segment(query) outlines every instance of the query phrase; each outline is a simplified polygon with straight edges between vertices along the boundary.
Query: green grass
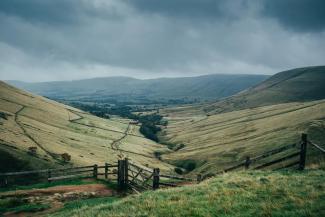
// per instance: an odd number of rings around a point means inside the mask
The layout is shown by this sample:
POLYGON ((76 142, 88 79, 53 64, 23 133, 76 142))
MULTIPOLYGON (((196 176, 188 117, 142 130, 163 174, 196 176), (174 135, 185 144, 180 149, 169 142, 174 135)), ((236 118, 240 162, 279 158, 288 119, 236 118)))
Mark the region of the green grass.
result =
POLYGON ((63 209, 59 210, 62 212, 67 212, 70 210, 78 209, 87 207, 91 207, 95 205, 102 204, 102 203, 109 204, 119 200, 121 198, 115 197, 107 197, 103 198, 89 198, 91 199, 78 200, 65 203, 63 209))
POLYGON ((257 216, 325 216, 325 171, 321 170, 308 170, 310 171, 298 172, 281 171, 279 172, 265 172, 259 171, 232 173, 222 175, 204 182, 198 185, 189 186, 171 189, 146 192, 140 195, 133 195, 126 198, 118 200, 110 199, 104 199, 94 200, 67 205, 64 209, 52 215, 57 217, 64 216, 152 216, 159 216, 163 217, 168 216, 236 216, 240 217, 257 216))
POLYGON ((50 205, 46 204, 29 204, 27 201, 20 198, 3 198, 5 199, 0 199, 0 215, 3 213, 9 212, 13 212, 17 213, 22 212, 36 212, 44 210, 50 208, 50 205))
POLYGON ((57 181, 49 183, 45 182, 26 186, 15 186, 6 188, 2 188, 1 187, 0 192, 3 192, 15 190, 21 190, 40 189, 47 188, 56 186, 75 185, 79 185, 92 184, 99 183, 104 184, 108 187, 112 189, 116 189, 117 188, 117 184, 115 182, 100 180, 86 180, 78 179, 74 179, 72 180, 67 180, 57 181))

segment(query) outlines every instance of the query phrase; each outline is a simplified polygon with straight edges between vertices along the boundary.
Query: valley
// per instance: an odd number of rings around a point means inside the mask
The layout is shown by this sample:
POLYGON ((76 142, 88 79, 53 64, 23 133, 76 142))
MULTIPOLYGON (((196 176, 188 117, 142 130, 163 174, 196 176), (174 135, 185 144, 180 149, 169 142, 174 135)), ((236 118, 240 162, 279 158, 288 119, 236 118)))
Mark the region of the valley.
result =
POLYGON ((53 101, 27 93, 1 82, 1 94, 0 99, 1 103, 0 112, 6 115, 6 119, 1 118, 1 150, 12 152, 20 152, 20 158, 24 158, 30 161, 35 158, 44 164, 36 164, 40 167, 51 164, 54 167, 69 165, 88 165, 97 163, 114 162, 120 157, 128 156, 131 159, 143 165, 158 165, 164 170, 168 170, 173 167, 159 161, 154 157, 154 151, 159 148, 164 149, 164 146, 147 139, 142 136, 139 131, 139 126, 129 124, 130 120, 117 117, 112 118, 108 120, 96 117, 77 109, 57 103, 53 101), (71 156, 71 161, 67 162, 63 162, 61 156, 64 152, 71 156), (37 152, 34 156, 28 155, 30 147, 36 147, 37 152))
POLYGON ((282 192, 276 199, 269 197, 273 202, 272 211, 268 204, 253 202, 257 208, 248 209, 250 214, 255 213, 263 215, 280 212, 283 203, 291 204, 288 214, 294 216, 303 212, 307 212, 314 216, 322 207, 321 203, 323 195, 322 186, 318 184, 324 175, 325 156, 322 152, 325 142, 325 98, 322 85, 325 80, 324 67, 309 67, 281 72, 256 85, 226 98, 192 103, 166 103, 162 102, 145 104, 131 100, 133 102, 113 103, 106 101, 90 101, 83 98, 75 99, 67 96, 59 102, 18 89, 0 81, 0 148, 1 160, 0 173, 44 169, 48 183, 33 183, 43 176, 29 177, 29 183, 17 178, 14 183, 28 186, 15 186, 21 191, 14 191, 9 187, 0 192, 0 201, 4 206, 0 213, 11 215, 36 212, 40 215, 67 216, 107 215, 106 208, 118 215, 124 215, 128 212, 134 212, 137 216, 145 210, 157 210, 148 212, 153 216, 165 216, 173 208, 168 201, 172 201, 192 204, 173 211, 181 216, 185 213, 193 216, 196 212, 210 214, 222 210, 204 206, 202 200, 220 204, 229 211, 234 207, 220 201, 235 201, 235 206, 238 212, 249 204, 237 200, 255 200, 257 195, 261 196, 275 192, 282 192), (57 177, 51 177, 56 170, 47 173, 48 169, 67 169, 79 171, 78 166, 86 166, 92 175, 86 179, 74 178, 67 172, 57 177), (308 143, 305 171, 297 171, 297 159, 301 162, 301 137, 304 132, 308 135, 308 140, 320 145, 318 149, 308 143), (292 155, 296 158, 269 165, 257 170, 253 161, 251 168, 241 162, 272 152, 265 161, 263 157, 258 166, 292 155), (300 194, 309 194, 308 190, 314 192, 312 199, 316 206, 310 206, 302 201, 300 194), (305 188, 290 184, 297 179, 305 188), (114 170, 107 170, 105 164, 110 162, 114 170), (125 181, 128 187, 124 191, 121 184, 125 181), (156 189, 156 184, 162 188, 153 192, 147 189, 156 189), (13 197, 14 192, 21 192, 22 196, 13 197), (235 168, 235 172, 224 172, 229 168, 235 168), (124 160, 117 165, 117 161, 128 158, 128 163, 124 160), (274 150, 288 146, 280 152, 274 150), (191 195, 193 199, 188 200, 186 195, 191 195), (35 197, 34 192, 39 192, 40 196, 35 197), (102 169, 99 174, 96 165, 102 169), (288 201, 288 194, 294 202, 288 201), (107 177, 109 171, 114 175, 107 177), (199 197, 203 193, 208 197, 199 197), (55 181, 62 178, 69 180, 55 181), (220 192, 217 196, 212 192, 220 192), (240 196, 234 198, 234 193, 240 196), (127 194, 141 194, 136 196, 127 194))

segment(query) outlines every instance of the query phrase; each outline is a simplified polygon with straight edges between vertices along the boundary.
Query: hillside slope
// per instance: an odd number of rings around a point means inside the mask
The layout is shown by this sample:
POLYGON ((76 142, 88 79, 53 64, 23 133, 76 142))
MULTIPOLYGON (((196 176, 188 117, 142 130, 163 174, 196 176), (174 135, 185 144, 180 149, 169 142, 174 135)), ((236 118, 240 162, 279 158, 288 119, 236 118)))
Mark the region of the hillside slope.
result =
MULTIPOLYGON (((298 142, 302 132, 307 132, 311 140, 325 145, 325 67, 307 67, 278 73, 255 87, 216 103, 199 105, 191 105, 160 110, 161 114, 167 119, 169 124, 163 131, 160 136, 161 141, 183 148, 177 151, 172 151, 164 154, 163 159, 181 165, 191 161, 196 163, 196 172, 211 172, 228 166, 233 162, 241 161, 247 156, 255 156, 271 149, 284 145, 298 142)), ((313 155, 312 150, 309 154, 313 155)), ((318 158, 312 157, 314 160, 318 158)))
POLYGON ((171 189, 146 192, 140 195, 127 197, 127 198, 114 201, 105 198, 102 200, 89 200, 84 202, 67 204, 61 212, 55 213, 51 216, 59 217, 68 216, 74 217, 93 216, 132 216, 136 217, 144 216, 169 217, 194 216, 199 217, 216 216, 225 217, 280 216, 325 216, 325 205, 324 201, 325 195, 325 185, 323 181, 325 171, 308 171, 300 173, 272 172, 260 172, 238 173, 225 174, 209 180, 197 185, 171 189))
MULTIPOLYGON (((79 165, 101 164, 105 162, 115 163, 118 158, 128 156, 130 159, 143 165, 158 166, 166 171, 170 166, 160 162, 155 158, 153 153, 157 149, 163 149, 165 147, 143 137, 139 131, 139 126, 129 124, 129 119, 112 118, 108 120, 99 118, 71 107, 66 106, 42 97, 33 95, 15 88, 0 81, 0 151, 9 156, 5 159, 14 159, 29 163, 31 168, 47 166, 59 166, 63 164, 61 154, 66 153, 71 154, 71 162, 68 164, 79 165), (37 147, 37 152, 35 156, 27 154, 29 147, 37 147)), ((13 162, 2 162, 9 165, 13 162)), ((9 170, 4 165, 3 170, 9 170)))
POLYGON ((55 82, 32 83, 28 83, 13 81, 10 82, 19 87, 38 94, 52 98, 71 100, 103 101, 131 101, 140 103, 151 102, 166 102, 178 99, 186 102, 193 100, 220 99, 218 98, 227 97, 254 85, 266 79, 269 76, 263 75, 231 75, 215 74, 196 77, 170 78, 148 79, 143 80, 126 77, 116 77, 98 78, 82 80, 55 82))
POLYGON ((240 93, 219 102, 205 106, 203 108, 205 112, 214 113, 227 112, 241 109, 258 107, 261 106, 290 102, 302 102, 325 99, 325 66, 317 66, 311 67, 299 68, 281 72, 273 76, 256 86, 248 89, 240 93))
MULTIPOLYGON (((310 139, 320 144, 325 144, 325 100, 302 103, 286 103, 236 111, 208 116, 200 114, 182 112, 177 109, 177 112, 165 111, 161 111, 169 123, 160 136, 165 143, 180 144, 184 144, 185 147, 179 150, 164 154, 163 159, 172 162, 178 162, 195 161, 197 165, 196 172, 213 172, 228 167, 235 162, 243 161, 247 155, 253 157, 274 148, 294 143, 298 143, 303 132, 307 132, 310 139)), ((314 154, 310 150, 309 155, 314 154)))

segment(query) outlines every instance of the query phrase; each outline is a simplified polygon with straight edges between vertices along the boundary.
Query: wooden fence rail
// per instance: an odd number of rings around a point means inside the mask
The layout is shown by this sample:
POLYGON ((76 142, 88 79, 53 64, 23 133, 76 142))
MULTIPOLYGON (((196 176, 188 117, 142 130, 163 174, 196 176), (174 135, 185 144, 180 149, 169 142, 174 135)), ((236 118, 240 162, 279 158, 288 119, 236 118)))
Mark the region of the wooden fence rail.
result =
POLYGON ((292 144, 288 145, 268 151, 256 157, 250 158, 248 155, 245 160, 235 165, 220 171, 214 174, 200 174, 201 180, 203 180, 212 176, 223 173, 228 172, 241 168, 249 169, 250 165, 255 163, 256 165, 260 161, 272 156, 289 151, 291 151, 283 156, 274 160, 268 162, 264 162, 252 169, 261 169, 283 162, 290 160, 296 157, 300 158, 283 166, 277 169, 289 168, 297 165, 299 170, 304 170, 305 168, 307 152, 307 144, 310 144, 323 153, 325 153, 325 149, 322 148, 318 145, 307 139, 307 134, 301 134, 301 141, 297 144, 292 144), (299 149, 299 152, 292 153, 292 151, 299 149))
POLYGON ((91 177, 96 179, 100 176, 104 176, 107 180, 109 175, 116 175, 116 181, 120 190, 132 189, 137 192, 152 189, 154 190, 160 188, 160 186, 175 187, 190 182, 200 182, 207 178, 218 174, 232 171, 240 168, 249 169, 250 167, 253 169, 262 169, 283 162, 289 161, 286 165, 282 165, 281 169, 295 166, 297 165, 299 170, 304 170, 306 162, 307 144, 310 144, 318 150, 325 154, 325 150, 318 145, 312 142, 307 139, 307 134, 302 134, 300 143, 288 145, 268 151, 252 158, 247 156, 245 160, 235 165, 213 174, 198 174, 196 178, 183 177, 179 176, 164 174, 161 173, 159 168, 151 169, 134 163, 128 160, 129 159, 118 160, 117 164, 107 164, 98 166, 97 164, 89 166, 66 168, 40 170, 17 172, 0 173, 0 185, 2 180, 5 180, 5 184, 7 184, 7 179, 11 177, 17 177, 36 174, 44 176, 48 182, 66 179, 91 177), (281 154, 283 156, 267 161, 264 160, 277 154, 281 154), (257 164, 261 164, 252 167, 252 164, 257 164), (299 159, 294 160, 292 159, 299 157, 299 159))
POLYGON ((105 176, 107 180, 109 175, 114 175, 117 173, 109 170, 112 168, 117 168, 117 165, 106 164, 102 166, 95 165, 78 167, 51 169, 37 170, 17 172, 0 173, 0 187, 6 187, 10 185, 10 181, 13 184, 19 183, 26 184, 31 184, 36 181, 38 184, 41 180, 45 180, 49 182, 68 179, 81 178, 93 178, 97 179, 101 175, 105 176), (103 169, 104 169, 104 172, 98 172, 103 169))

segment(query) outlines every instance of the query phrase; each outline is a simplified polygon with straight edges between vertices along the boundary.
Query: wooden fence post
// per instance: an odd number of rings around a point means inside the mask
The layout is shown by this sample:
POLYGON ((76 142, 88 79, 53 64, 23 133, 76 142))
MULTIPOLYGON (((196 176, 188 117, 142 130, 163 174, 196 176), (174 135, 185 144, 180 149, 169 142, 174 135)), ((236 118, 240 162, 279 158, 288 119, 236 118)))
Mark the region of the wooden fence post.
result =
POLYGON ((201 174, 197 174, 197 183, 200 183, 202 180, 202 175, 201 174))
POLYGON ((93 176, 96 180, 98 177, 98 166, 99 165, 95 164, 93 170, 93 176))
POLYGON ((245 168, 246 170, 250 168, 249 167, 251 163, 250 157, 248 156, 247 155, 245 162, 245 168))
POLYGON ((160 170, 159 168, 155 168, 153 171, 153 190, 155 190, 159 188, 159 176, 160 170))
POLYGON ((48 170, 48 182, 50 183, 51 182, 50 177, 51 179, 51 172, 52 171, 48 170))
POLYGON ((108 179, 108 163, 105 163, 105 179, 108 179))
POLYGON ((118 187, 120 190, 124 190, 126 186, 125 183, 125 160, 118 160, 118 187))
POLYGON ((124 163, 124 183, 126 189, 128 182, 128 158, 125 158, 124 163))
POLYGON ((307 145, 307 134, 303 133, 301 139, 302 141, 301 146, 300 155, 299 170, 304 170, 306 161, 307 145))

